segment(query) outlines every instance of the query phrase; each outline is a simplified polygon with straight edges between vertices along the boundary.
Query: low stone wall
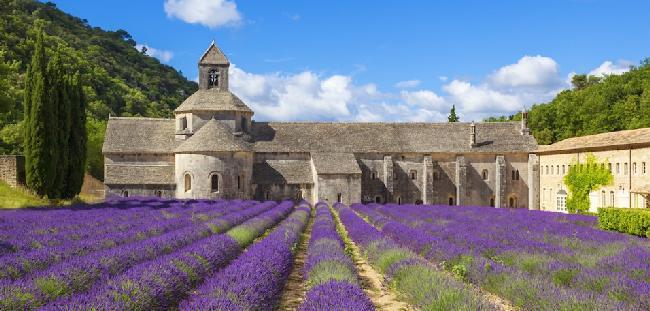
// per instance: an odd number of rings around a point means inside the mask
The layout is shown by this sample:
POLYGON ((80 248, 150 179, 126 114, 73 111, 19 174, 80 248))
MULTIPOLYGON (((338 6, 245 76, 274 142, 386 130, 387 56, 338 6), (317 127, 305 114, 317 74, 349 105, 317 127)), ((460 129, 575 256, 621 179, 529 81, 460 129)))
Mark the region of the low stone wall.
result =
POLYGON ((24 156, 20 155, 0 155, 0 179, 13 187, 25 184, 25 160, 24 156))

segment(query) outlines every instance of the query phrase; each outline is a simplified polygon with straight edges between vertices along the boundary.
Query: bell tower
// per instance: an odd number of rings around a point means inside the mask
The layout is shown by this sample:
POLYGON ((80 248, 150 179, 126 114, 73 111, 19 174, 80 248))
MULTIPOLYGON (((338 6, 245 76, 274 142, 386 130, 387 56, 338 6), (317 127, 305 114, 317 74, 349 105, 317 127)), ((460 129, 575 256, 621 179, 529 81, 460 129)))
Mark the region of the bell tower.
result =
POLYGON ((201 58, 199 62, 199 90, 207 90, 228 91, 228 71, 230 64, 226 57, 213 41, 201 58))

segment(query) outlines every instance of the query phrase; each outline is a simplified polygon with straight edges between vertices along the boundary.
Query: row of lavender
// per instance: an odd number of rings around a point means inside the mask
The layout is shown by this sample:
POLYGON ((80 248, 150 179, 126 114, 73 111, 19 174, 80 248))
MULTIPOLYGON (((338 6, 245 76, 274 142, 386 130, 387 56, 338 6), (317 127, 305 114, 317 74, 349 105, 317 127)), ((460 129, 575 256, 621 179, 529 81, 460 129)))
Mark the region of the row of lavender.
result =
MULTIPOLYGON (((6 279, 0 280, 0 309, 33 309, 51 302, 57 303, 66 299, 75 299, 77 295, 88 291, 95 292, 98 284, 108 284, 106 280, 112 280, 141 263, 145 263, 193 245, 199 245, 210 241, 205 240, 217 233, 223 232, 255 216, 272 209, 273 211, 282 210, 286 211, 292 208, 291 202, 277 207, 274 202, 257 203, 253 202, 231 201, 223 208, 207 206, 196 209, 192 208, 177 214, 177 218, 189 218, 191 221, 185 221, 178 227, 160 234, 145 235, 117 246, 90 252, 82 256, 74 256, 52 264, 41 270, 28 273, 23 277, 14 280, 6 279), (196 217, 196 210, 204 212, 205 217, 196 217)), ((268 227, 273 225, 272 221, 258 221, 254 224, 262 224, 268 227)), ((172 215, 166 210, 167 215, 172 215)))
MULTIPOLYGON (((187 205, 175 204, 163 210, 153 209, 146 205, 136 209, 130 217, 126 218, 121 215, 115 218, 111 210, 105 210, 106 215, 115 220, 101 225, 94 225, 80 226, 72 230, 59 231, 55 234, 44 234, 26 235, 21 239, 34 242, 38 240, 40 247, 16 251, 0 256, 0 279, 17 279, 23 277, 29 273, 44 269, 55 263, 60 262, 72 257, 80 257, 97 251, 109 249, 125 244, 159 235, 200 222, 207 221, 223 215, 227 212, 233 212, 251 206, 252 202, 234 202, 228 203, 223 201, 212 203, 196 203, 187 205), (45 240, 57 241, 49 243, 39 243, 45 240)), ((32 225, 32 227, 48 227, 47 223, 41 221, 32 225)), ((76 223, 83 224, 82 220, 77 220, 76 223)))
POLYGON ((494 310, 495 306, 487 302, 473 290, 444 271, 439 271, 431 264, 412 251, 399 245, 385 234, 379 231, 363 219, 348 207, 338 203, 335 207, 338 213, 339 220, 344 226, 345 234, 360 248, 371 265, 382 274, 399 293, 412 305, 423 310, 494 310))
POLYGON ((308 290, 305 300, 298 310, 302 311, 335 310, 345 308, 359 311, 374 310, 372 303, 360 287, 356 269, 351 259, 345 252, 345 245, 336 229, 333 217, 327 204, 320 203, 316 205, 314 222, 307 252, 307 260, 304 269, 304 279, 308 290))
POLYGON ((88 292, 61 299, 46 306, 43 310, 165 310, 175 307, 198 284, 211 274, 225 266, 240 254, 244 248, 268 229, 275 225, 293 210, 293 204, 289 202, 283 202, 277 206, 231 229, 227 233, 213 235, 195 242, 170 254, 137 265, 120 274, 110 278, 88 292), (251 234, 241 235, 236 233, 244 231, 251 234))
POLYGON ((372 205, 353 205, 353 209, 365 216, 386 235, 432 262, 439 263, 463 279, 509 300, 516 306, 528 309, 552 310, 561 309, 602 310, 650 310, 650 244, 647 240, 621 234, 598 230, 595 226, 595 218, 587 216, 558 214, 532 211, 473 207, 372 205))
POLYGON ((310 208, 308 204, 301 204, 283 223, 266 237, 257 243, 253 244, 247 251, 225 268, 206 280, 193 295, 179 304, 180 310, 270 310, 276 308, 283 288, 293 265, 295 247, 299 239, 301 233, 305 228, 310 215, 310 208))

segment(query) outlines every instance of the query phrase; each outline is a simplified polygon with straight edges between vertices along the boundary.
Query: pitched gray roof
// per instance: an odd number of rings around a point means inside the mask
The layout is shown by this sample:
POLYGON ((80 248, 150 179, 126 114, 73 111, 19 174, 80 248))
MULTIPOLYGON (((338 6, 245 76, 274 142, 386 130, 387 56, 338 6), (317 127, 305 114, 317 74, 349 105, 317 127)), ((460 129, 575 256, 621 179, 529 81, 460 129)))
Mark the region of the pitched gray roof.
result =
POLYGON ((216 45, 213 40, 211 44, 206 51, 199 60, 199 64, 222 65, 228 65, 229 61, 225 55, 216 45))
POLYGON ((134 185, 160 185, 173 184, 175 183, 174 178, 175 170, 174 165, 154 165, 150 166, 144 165, 122 164, 107 164, 104 184, 134 185))
POLYGON ((229 91, 224 91, 217 88, 212 88, 208 89, 200 89, 190 96, 174 111, 178 113, 196 111, 236 111, 252 113, 252 110, 240 99, 235 95, 229 91))
POLYGON ((258 184, 313 184, 312 174, 309 161, 305 160, 267 160, 261 163, 255 163, 253 167, 253 183, 258 184))
POLYGON ((174 137, 175 123, 175 119, 133 118, 119 118, 111 117, 108 121, 103 147, 102 149, 103 153, 157 153, 170 154, 178 144, 174 137))
POLYGON ((356 159, 352 153, 311 153, 311 155, 317 174, 362 174, 356 159))
POLYGON ((612 149, 624 147, 639 147, 650 146, 650 128, 639 128, 641 129, 616 131, 584 136, 569 138, 550 145, 543 145, 538 148, 538 153, 558 153, 579 150, 589 150, 612 149))
POLYGON ((178 146, 174 151, 177 153, 190 153, 213 152, 221 152, 225 151, 229 152, 244 151, 249 151, 253 149, 239 137, 234 136, 231 129, 225 124, 216 120, 212 119, 204 125, 193 135, 178 146))
POLYGON ((520 123, 514 122, 476 123, 477 146, 470 148, 470 127, 468 123, 329 123, 307 122, 303 123, 293 122, 254 122, 252 130, 255 142, 255 152, 305 152, 372 153, 398 153, 411 152, 415 153, 450 152, 533 152, 538 147, 533 135, 520 135, 520 123))

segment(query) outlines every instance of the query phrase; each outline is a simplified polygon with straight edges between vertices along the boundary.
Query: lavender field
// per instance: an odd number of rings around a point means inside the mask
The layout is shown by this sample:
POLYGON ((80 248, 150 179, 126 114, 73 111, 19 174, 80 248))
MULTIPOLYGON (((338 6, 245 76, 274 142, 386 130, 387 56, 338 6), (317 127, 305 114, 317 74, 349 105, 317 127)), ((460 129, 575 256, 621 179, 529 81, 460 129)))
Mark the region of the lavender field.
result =
POLYGON ((356 204, 352 206, 285 202, 265 202, 234 200, 166 200, 154 198, 132 198, 62 209, 47 208, 0 211, 0 310, 275 310, 348 310, 400 309, 415 310, 650 310, 650 244, 647 239, 598 230, 595 217, 520 210, 477 207, 356 204))

